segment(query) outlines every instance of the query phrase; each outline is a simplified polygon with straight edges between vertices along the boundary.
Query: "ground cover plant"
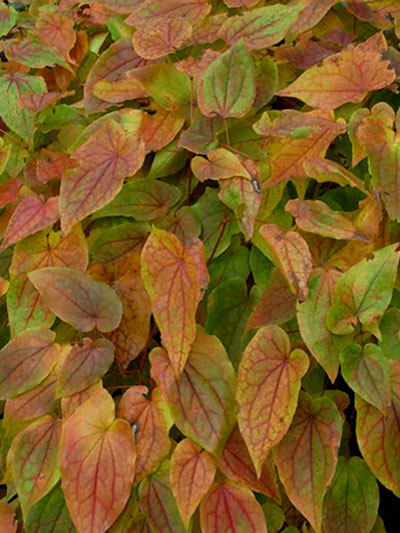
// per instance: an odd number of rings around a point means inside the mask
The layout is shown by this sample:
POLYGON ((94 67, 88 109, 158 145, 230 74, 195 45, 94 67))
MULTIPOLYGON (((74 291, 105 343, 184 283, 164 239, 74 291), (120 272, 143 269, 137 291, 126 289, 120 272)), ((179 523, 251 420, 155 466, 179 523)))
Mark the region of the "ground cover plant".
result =
POLYGON ((209 533, 377 533, 398 531, 400 481, 400 282, 398 275, 400 227, 399 54, 400 6, 397 0, 116 0, 112 1, 30 0, 0 3, 0 413, 0 531, 36 533, 179 533, 187 531, 209 533))

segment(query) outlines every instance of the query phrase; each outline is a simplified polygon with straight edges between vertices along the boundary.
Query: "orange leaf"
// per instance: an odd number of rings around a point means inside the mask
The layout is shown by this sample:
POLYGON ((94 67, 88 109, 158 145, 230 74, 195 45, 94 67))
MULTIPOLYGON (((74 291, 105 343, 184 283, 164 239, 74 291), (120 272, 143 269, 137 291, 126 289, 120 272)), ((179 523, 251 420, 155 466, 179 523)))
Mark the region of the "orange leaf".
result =
POLYGON ((241 163, 238 157, 228 150, 221 148, 220 148, 207 152, 207 159, 203 157, 199 156, 194 157, 191 162, 191 167, 195 177, 201 181, 204 181, 208 179, 217 180, 241 176, 250 180, 250 174, 241 163))
POLYGON ((0 500, 0 530, 4 533, 17 533, 18 524, 15 517, 15 513, 12 507, 5 502, 0 500))
POLYGON ((36 162, 36 176, 39 182, 46 183, 53 179, 61 179, 67 168, 74 166, 74 164, 69 156, 65 154, 56 152, 46 149, 45 149, 40 152, 40 158, 36 162))
POLYGON ((72 94, 74 94, 74 91, 67 91, 63 92, 30 92, 26 93, 21 96, 19 104, 21 108, 29 109, 37 113, 51 104, 72 94))
POLYGON ((207 0, 145 0, 131 10, 130 16, 125 20, 125 24, 131 25, 140 28, 150 25, 159 24, 160 20, 166 17, 171 18, 184 17, 189 23, 194 24, 198 23, 208 14, 211 9, 211 5, 207 3, 207 0))
POLYGON ((102 383, 100 379, 97 383, 80 392, 74 394, 66 398, 61 398, 61 410, 63 419, 66 419, 72 415, 78 407, 88 400, 91 396, 100 390, 102 390, 102 383))
POLYGON ((163 343, 166 348, 175 372, 178 376, 182 372, 189 354, 190 349, 196 337, 196 326, 195 317, 198 304, 202 297, 202 290, 207 286, 208 278, 203 243, 198 239, 194 239, 192 245, 183 245, 174 234, 153 227, 152 232, 143 249, 141 258, 143 282, 152 302, 152 308, 155 319, 160 329, 163 343))
POLYGON ((139 136, 145 144, 146 153, 153 151, 157 151, 168 145, 176 136, 181 129, 184 123, 184 118, 180 116, 175 112, 166 110, 154 103, 153 102, 152 107, 153 114, 145 114, 141 122, 139 132, 139 136))
POLYGON ((325 15, 333 5, 337 3, 337 0, 319 0, 316 2, 313 0, 303 0, 302 3, 304 6, 296 20, 291 26, 290 31, 296 33, 302 33, 315 26, 325 15))
POLYGON ((105 122, 75 153, 74 157, 78 160, 78 166, 74 169, 67 172, 62 179, 60 193, 60 211, 62 228, 65 233, 76 223, 108 203, 118 194, 126 177, 134 174, 142 166, 144 159, 144 147, 142 142, 138 142, 134 136, 127 137, 121 126, 111 119, 105 122))
POLYGON ((280 502, 280 495, 275 468, 271 456, 267 457, 262 466, 260 478, 258 478, 251 458, 247 449, 246 445, 240 432, 238 426, 236 426, 223 450, 219 461, 218 466, 222 473, 231 480, 237 482, 248 489, 254 491, 265 494, 276 501, 280 502))
POLYGON ((286 278, 292 291, 300 301, 304 301, 307 297, 308 289, 308 282, 312 267, 311 255, 306 242, 298 233, 291 231, 285 233, 276 225, 275 224, 263 225, 260 229, 260 233, 267 243, 269 252, 273 261, 286 278))
POLYGON ((36 19, 35 28, 32 33, 37 35, 45 45, 56 48, 60 55, 69 62, 73 62, 70 55, 70 51, 74 47, 76 40, 76 35, 74 29, 74 21, 72 18, 65 16, 60 16, 53 12, 45 11, 41 11, 38 18, 36 19))
POLYGON ((175 52, 184 46, 189 40, 192 34, 192 26, 183 16, 175 18, 162 18, 156 25, 140 27, 133 35, 133 45, 138 55, 146 59, 156 59, 175 52))
POLYGON ((200 507, 200 517, 201 529, 203 533, 234 533, 241 531, 248 533, 267 533, 267 529, 264 514, 260 505, 255 498, 251 491, 231 482, 227 481, 216 485, 210 490, 203 500, 200 507))
POLYGON ((290 351, 290 342, 286 333, 277 326, 266 326, 258 331, 244 351, 238 372, 238 386, 236 398, 239 405, 238 422, 241 433, 245 441, 255 466, 258 477, 260 477, 262 466, 271 448, 280 442, 289 428, 295 412, 302 378, 308 369, 309 363, 307 355, 301 350, 290 351))
POLYGON ((129 424, 125 421, 114 417, 114 400, 104 389, 100 389, 78 408, 64 423, 64 429, 60 463, 63 491, 72 520, 79 533, 103 533, 108 529, 124 508, 129 496, 134 476, 136 455, 134 440, 129 424))
POLYGON ((207 335, 200 328, 184 369, 178 380, 174 375, 172 366, 168 360, 166 352, 161 349, 154 349, 151 354, 152 376, 160 388, 176 425, 186 436, 211 453, 218 454, 224 445, 235 424, 234 397, 236 382, 234 370, 220 341, 214 336, 207 335))
POLYGON ((321 533, 322 509, 323 498, 335 472, 343 424, 340 413, 332 400, 327 397, 313 399, 306 393, 300 393, 299 404, 291 426, 284 439, 280 442, 275 450, 275 458, 280 478, 291 501, 296 507, 308 520, 316 533, 321 533))
POLYGON ((0 368, 0 398, 4 399, 13 397, 32 389, 42 381, 50 372, 55 365, 59 356, 60 346, 54 343, 55 334, 50 330, 28 329, 15 338, 9 341, 0 351, 0 357, 2 361, 0 368))
POLYGON ((131 100, 148 97, 149 94, 141 82, 131 77, 127 77, 111 81, 104 79, 96 82, 93 86, 92 92, 95 97, 111 104, 115 104, 131 100))
POLYGON ((82 331, 89 331, 96 327, 101 331, 106 332, 111 331, 119 325, 122 315, 122 305, 116 293, 108 286, 101 282, 95 281, 87 275, 77 270, 66 268, 57 268, 50 267, 32 271, 28 276, 52 311, 63 320, 82 331))
POLYGON ((209 489, 213 481, 216 471, 215 463, 213 458, 208 452, 203 450, 197 445, 188 439, 185 439, 178 444, 173 453, 171 459, 170 481, 175 500, 185 525, 188 526, 190 518, 209 489))
POLYGON ((44 202, 40 200, 35 196, 31 196, 22 200, 18 205, 16 209, 13 213, 7 227, 0 250, 3 250, 9 246, 51 225, 57 221, 59 217, 58 206, 59 197, 53 197, 44 202))
POLYGON ((20 179, 16 178, 12 178, 7 180, 0 184, 0 208, 4 207, 8 204, 14 202, 18 197, 19 191, 23 183, 20 179))
MULTIPOLYGON (((365 187, 364 182, 348 170, 336 162, 320 157, 312 157, 306 159, 303 164, 304 170, 307 176, 312 178, 321 183, 329 181, 333 182, 345 187, 346 186, 355 187, 366 194, 367 194, 365 187)), ((350 134, 350 127, 349 129, 349 136, 350 134)))
POLYGON ((325 109, 334 109, 348 102, 360 103, 370 91, 374 91, 390 85, 395 80, 395 73, 393 69, 389 69, 389 62, 382 59, 382 54, 387 48, 387 43, 382 33, 377 33, 365 42, 356 46, 350 45, 346 50, 325 59, 321 66, 313 66, 296 79, 288 88, 278 91, 277 95, 299 98, 310 106, 325 109), (353 75, 349 76, 350 71, 353 75))
POLYGON ((58 466, 61 438, 62 425, 60 420, 55 420, 49 416, 47 416, 34 422, 18 434, 12 445, 10 452, 13 476, 24 516, 26 518, 29 509, 46 494, 57 482, 60 476, 58 466))

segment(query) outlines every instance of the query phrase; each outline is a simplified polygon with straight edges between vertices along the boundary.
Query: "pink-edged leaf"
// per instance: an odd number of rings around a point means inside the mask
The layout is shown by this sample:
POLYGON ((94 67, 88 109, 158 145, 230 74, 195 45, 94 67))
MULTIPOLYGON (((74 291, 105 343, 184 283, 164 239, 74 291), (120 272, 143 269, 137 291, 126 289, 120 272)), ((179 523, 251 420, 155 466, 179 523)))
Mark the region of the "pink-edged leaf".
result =
POLYGON ((292 421, 296 408, 302 378, 308 369, 309 363, 307 355, 301 350, 290 351, 290 342, 286 333, 277 326, 266 326, 257 332, 244 351, 238 370, 238 385, 236 398, 239 405, 238 422, 241 433, 246 443, 256 469, 257 475, 260 476, 263 463, 272 447, 278 444, 286 433, 292 421))
POLYGON ((0 249, 3 250, 7 247, 20 241, 26 237, 35 233, 55 223, 59 218, 59 214, 58 205, 59 197, 52 197, 46 201, 42 201, 35 196, 30 196, 19 203, 8 224, 0 249))
POLYGON ((46 149, 40 151, 40 156, 36 161, 36 176, 39 182, 46 183, 54 179, 61 179, 67 168, 73 167, 74 165, 72 158, 64 153, 56 152, 46 149))
POLYGON ((23 332, 17 337, 8 342, 0 351, 0 356, 2 363, 0 367, 0 398, 4 399, 8 398, 12 398, 33 388, 45 379, 57 362, 59 357, 60 349, 59 345, 54 343, 55 334, 48 330, 32 329, 23 332))
POLYGON ((104 533, 122 511, 129 497, 135 470, 136 451, 132 432, 128 422, 115 418, 114 411, 115 406, 112 397, 103 389, 99 389, 70 416, 64 423, 60 463, 63 492, 73 521, 79 533, 104 533))
POLYGON ((357 423, 356 430, 358 444, 362 454, 372 472, 383 485, 400 497, 400 471, 398 458, 400 451, 400 424, 399 420, 400 402, 400 363, 397 359, 389 362, 391 370, 391 403, 388 412, 384 414, 372 405, 366 402, 356 394, 357 423))
POLYGON ((12 444, 10 453, 11 457, 12 472, 16 489, 17 491, 25 519, 30 508, 45 495, 46 495, 57 482, 60 476, 58 465, 61 439, 62 424, 60 420, 56 420, 49 416, 45 417, 34 422, 20 432, 12 444))
POLYGON ((160 388, 170 410, 175 423, 185 435, 211 453, 218 454, 223 447, 235 424, 234 401, 234 393, 236 385, 235 373, 223 346, 217 337, 208 335, 199 329, 194 343, 183 371, 179 378, 175 378, 172 366, 165 351, 161 349, 154 349, 151 354, 152 375, 160 388))
POLYGON ((63 92, 46 92, 40 93, 36 92, 26 93, 21 96, 19 104, 21 108, 29 109, 37 113, 51 104, 70 95, 74 94, 74 91, 67 91, 63 92))
POLYGON ((76 223, 108 203, 118 194, 126 177, 134 174, 142 166, 144 159, 144 145, 132 136, 128 137, 120 125, 111 120, 106 122, 75 152, 74 157, 78 160, 78 165, 75 169, 68 171, 62 179, 60 193, 60 212, 62 228, 65 233, 76 223))
POLYGON ((208 14, 211 9, 211 5, 205 0, 144 0, 133 9, 131 14, 125 21, 126 24, 134 26, 137 28, 153 24, 157 21, 157 24, 166 17, 171 18, 184 17, 190 24, 197 24, 208 14))
POLYGON ((114 359, 114 347, 112 343, 105 339, 98 339, 94 341, 88 338, 84 338, 80 343, 73 346, 66 356, 60 369, 57 387, 58 394, 62 397, 69 396, 85 389, 97 382, 107 371, 114 359))
POLYGON ((1 183, 0 188, 0 208, 4 207, 8 204, 14 202, 18 197, 19 191, 23 183, 21 179, 15 178, 11 178, 1 183))
POLYGON ((172 490, 179 510, 184 523, 187 526, 191 517, 212 484, 216 471, 216 466, 213 458, 210 454, 188 439, 185 439, 178 444, 173 453, 171 459, 170 481, 172 490))
POLYGON ((260 505, 251 491, 229 481, 214 485, 203 500, 200 506, 200 517, 201 529, 203 533, 235 533, 241 531, 251 533, 267 533, 267 528, 264 514, 260 505))
POLYGON ((335 472, 341 438, 343 421, 334 401, 327 397, 313 399, 306 393, 301 393, 297 410, 288 433, 275 449, 275 460, 278 468, 279 476, 292 503, 308 520, 317 533, 321 533, 322 511, 323 498, 335 472))
POLYGON ((77 270, 66 268, 48 267, 30 272, 29 278, 35 286, 52 311, 63 320, 82 331, 89 331, 96 327, 101 331, 106 332, 111 331, 119 325, 122 315, 122 305, 116 293, 106 284, 94 280, 89 276, 77 270))
POLYGON ((260 476, 258 477, 251 458, 238 426, 236 426, 229 438, 223 450, 217 466, 227 478, 240 484, 250 490, 265 494, 274 500, 280 503, 280 493, 277 481, 277 477, 274 464, 271 455, 267 457, 262 466, 260 476))
POLYGON ((157 25, 145 26, 138 29, 133 36, 133 45, 139 56, 149 60, 156 59, 175 52, 184 46, 189 40, 192 34, 192 27, 189 21, 182 17, 161 19, 157 25))
POLYGON ((145 515, 153 533, 185 533, 187 530, 183 523, 172 492, 170 481, 170 465, 169 461, 165 461, 157 472, 143 480, 139 488, 139 504, 142 511, 145 515))
POLYGON ((208 278, 203 243, 198 239, 194 239, 192 244, 184 246, 174 234, 153 227, 152 232, 143 249, 141 258, 142 276, 143 282, 152 302, 152 310, 156 321, 160 329, 163 343, 167 350, 175 372, 178 376, 182 371, 189 354, 190 349, 196 337, 196 324, 195 317, 198 304, 202 297, 202 290, 207 286, 208 278))
MULTIPOLYGON (((16 518, 14 509, 10 505, 3 501, 0 501, 0 530, 4 533, 17 533, 18 524, 16 518)), ((1 10, 0 12, 0 18, 1 16, 1 10)))

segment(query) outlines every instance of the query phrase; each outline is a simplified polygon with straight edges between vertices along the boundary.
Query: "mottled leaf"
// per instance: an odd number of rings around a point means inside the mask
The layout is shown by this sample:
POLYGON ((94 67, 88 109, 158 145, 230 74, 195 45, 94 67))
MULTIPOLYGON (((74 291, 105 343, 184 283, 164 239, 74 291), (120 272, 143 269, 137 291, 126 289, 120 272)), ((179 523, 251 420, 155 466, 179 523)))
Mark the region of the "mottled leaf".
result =
POLYGON ((191 160, 191 167, 195 177, 201 181, 204 181, 208 179, 216 180, 237 177, 241 176, 245 178, 250 179, 249 173, 241 163, 238 157, 227 149, 219 148, 218 149, 209 151, 207 154, 207 159, 203 157, 197 156, 191 160))
POLYGON ((0 4, 0 36, 2 37, 8 34, 11 28, 15 25, 17 18, 17 12, 13 8, 9 6, 4 3, 0 4))
POLYGON ((148 233, 143 226, 129 222, 116 225, 102 231, 92 245, 91 250, 94 262, 108 263, 116 260, 131 252, 137 247, 143 244, 148 233))
POLYGON ((43 498, 31 508, 26 520, 26 529, 27 533, 52 533, 58 530, 64 533, 75 533, 76 530, 71 520, 60 485, 57 485, 43 498))
POLYGON ((219 197, 223 203, 233 210, 239 219, 238 224, 248 241, 253 236, 256 220, 261 201, 261 192, 255 188, 253 183, 246 178, 235 177, 221 183, 219 197))
POLYGON ((72 91, 66 91, 62 92, 42 92, 44 93, 37 92, 27 93, 23 94, 21 98, 19 103, 20 107, 25 109, 29 109, 37 113, 43 109, 47 107, 53 103, 70 95, 75 93, 72 91))
POLYGON ((6 55, 8 59, 32 68, 43 68, 47 66, 53 66, 57 64, 69 69, 69 67, 64 58, 59 55, 58 51, 54 48, 47 46, 32 34, 30 36, 14 44, 6 50, 6 55))
POLYGON ((151 60, 156 59, 175 52, 184 46, 189 40, 192 34, 192 27, 189 21, 183 17, 171 18, 166 17, 161 19, 157 25, 140 27, 133 35, 133 45, 138 55, 146 59, 151 60))
POLYGON ((166 17, 176 18, 177 17, 183 17, 191 23, 197 23, 203 19, 210 11, 211 7, 206 0, 145 0, 133 9, 131 14, 125 22, 138 28, 149 25, 158 19, 166 17))
POLYGON ((74 28, 74 21, 69 16, 61 16, 54 12, 48 11, 40 11, 39 16, 36 20, 33 33, 38 36, 45 45, 50 47, 54 47, 65 60, 73 63, 74 61, 70 53, 76 42, 77 37, 74 28))
POLYGON ((145 113, 140 125, 139 134, 145 145, 146 153, 153 151, 157 151, 163 148, 172 142, 184 124, 184 118, 177 113, 163 109, 160 105, 153 104, 151 108, 151 114, 145 113))
MULTIPOLYGON (((1 530, 5 533, 16 533, 18 526, 15 515, 15 512, 13 508, 5 502, 1 500, 0 505, 0 526, 1 530)), ((1 15, 1 9, 0 11, 0 17, 1 15)))

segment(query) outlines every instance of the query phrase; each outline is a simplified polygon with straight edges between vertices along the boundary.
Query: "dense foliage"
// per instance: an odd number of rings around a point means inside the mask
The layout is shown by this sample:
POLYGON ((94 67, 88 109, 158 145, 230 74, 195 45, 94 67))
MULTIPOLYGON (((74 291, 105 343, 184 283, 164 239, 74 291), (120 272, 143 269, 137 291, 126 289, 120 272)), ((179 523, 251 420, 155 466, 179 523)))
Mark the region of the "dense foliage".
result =
POLYGON ((381 533, 390 527, 383 503, 400 498, 400 281, 398 277, 400 226, 399 54, 400 3, 396 0, 113 0, 29 0, 0 3, 0 299, 0 439, 0 531, 35 533, 179 533, 187 531, 210 533, 349 533, 381 533))

